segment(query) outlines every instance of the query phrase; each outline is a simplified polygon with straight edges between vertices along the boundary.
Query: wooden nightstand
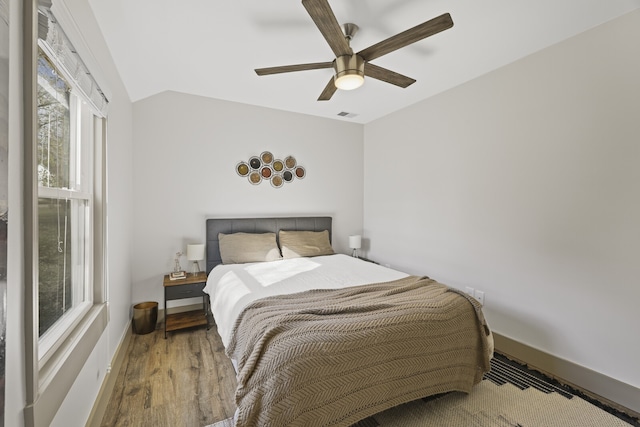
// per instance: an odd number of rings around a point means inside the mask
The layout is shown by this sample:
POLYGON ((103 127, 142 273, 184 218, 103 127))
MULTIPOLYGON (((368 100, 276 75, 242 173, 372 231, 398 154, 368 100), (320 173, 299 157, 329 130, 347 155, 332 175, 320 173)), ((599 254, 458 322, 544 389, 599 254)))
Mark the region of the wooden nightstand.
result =
POLYGON ((209 296, 203 290, 206 284, 207 276, 203 271, 194 275, 189 273, 185 279, 174 280, 170 280, 169 275, 165 275, 163 284, 164 290, 164 311, 165 315, 164 328, 164 337, 167 338, 167 331, 172 331, 195 326, 206 325, 209 330, 209 296), (195 310, 171 314, 167 314, 167 301, 196 297, 202 297, 203 301, 203 306, 202 310, 195 310))

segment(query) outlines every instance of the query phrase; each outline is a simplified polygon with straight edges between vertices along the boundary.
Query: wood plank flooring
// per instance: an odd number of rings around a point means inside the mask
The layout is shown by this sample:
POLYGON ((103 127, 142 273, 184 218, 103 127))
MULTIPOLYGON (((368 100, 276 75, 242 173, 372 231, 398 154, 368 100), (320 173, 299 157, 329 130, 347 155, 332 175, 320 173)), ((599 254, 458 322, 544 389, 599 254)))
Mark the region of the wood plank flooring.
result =
POLYGON ((146 335, 133 335, 124 361, 102 422, 101 427, 139 426, 170 427, 178 426, 201 427, 231 417, 235 410, 234 396, 236 385, 235 373, 232 364, 226 356, 215 326, 208 330, 201 328, 182 330, 169 333, 165 341, 161 327, 146 335))
MULTIPOLYGON (((147 427, 202 427, 232 417, 235 410, 234 396, 236 385, 235 372, 231 363, 224 353, 224 348, 214 325, 210 330, 198 328, 169 332, 166 341, 163 337, 162 323, 154 332, 144 335, 133 335, 100 427, 147 427)), ((606 409, 633 425, 639 425, 634 411, 624 410, 630 416, 623 416, 610 409, 606 409)), ((365 420, 356 426, 373 425, 365 420)))

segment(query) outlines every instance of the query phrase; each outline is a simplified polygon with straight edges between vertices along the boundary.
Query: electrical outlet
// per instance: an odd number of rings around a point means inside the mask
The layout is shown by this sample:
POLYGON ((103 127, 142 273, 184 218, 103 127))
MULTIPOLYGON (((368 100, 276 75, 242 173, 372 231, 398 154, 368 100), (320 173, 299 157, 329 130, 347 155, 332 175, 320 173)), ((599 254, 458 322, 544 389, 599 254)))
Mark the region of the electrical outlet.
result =
POLYGON ((475 290, 474 295, 474 296, 479 303, 483 306, 484 304, 485 294, 484 292, 479 290, 475 290))
POLYGON ((468 295, 474 296, 474 288, 468 287, 467 288, 466 286, 465 291, 468 295))

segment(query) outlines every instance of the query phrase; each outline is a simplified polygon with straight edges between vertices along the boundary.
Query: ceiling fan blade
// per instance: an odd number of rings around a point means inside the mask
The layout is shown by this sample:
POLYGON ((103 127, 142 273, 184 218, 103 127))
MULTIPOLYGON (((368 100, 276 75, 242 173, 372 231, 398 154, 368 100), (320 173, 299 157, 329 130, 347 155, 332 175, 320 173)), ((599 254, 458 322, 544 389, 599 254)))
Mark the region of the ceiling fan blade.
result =
POLYGON ((453 23, 450 13, 446 13, 398 34, 358 52, 358 55, 362 56, 366 61, 370 61, 374 59, 406 46, 452 27, 453 23))
POLYGON ((319 63, 298 64, 292 65, 271 67, 265 68, 255 69, 256 74, 260 76, 266 75, 283 73, 301 71, 312 70, 319 69, 332 68, 334 62, 321 62, 319 63))
POLYGON ((319 95, 318 101, 326 101, 330 100, 333 95, 337 90, 337 86, 336 88, 333 76, 327 84, 320 96, 319 95))
POLYGON ((380 67, 370 63, 365 64, 364 72, 366 76, 392 84, 400 87, 405 88, 417 81, 414 79, 395 72, 382 67, 380 67))
POLYGON ((336 57, 352 54, 352 50, 330 6, 326 0, 302 0, 302 3, 334 53, 336 57))

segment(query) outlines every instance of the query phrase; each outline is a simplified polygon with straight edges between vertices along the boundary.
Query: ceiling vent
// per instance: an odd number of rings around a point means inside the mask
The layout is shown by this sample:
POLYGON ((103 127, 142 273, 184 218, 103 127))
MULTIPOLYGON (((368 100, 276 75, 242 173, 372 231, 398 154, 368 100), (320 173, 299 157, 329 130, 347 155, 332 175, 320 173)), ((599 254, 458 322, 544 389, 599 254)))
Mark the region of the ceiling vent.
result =
POLYGON ((351 118, 355 117, 359 114, 354 113, 344 112, 344 111, 337 114, 337 115, 342 117, 351 118))

